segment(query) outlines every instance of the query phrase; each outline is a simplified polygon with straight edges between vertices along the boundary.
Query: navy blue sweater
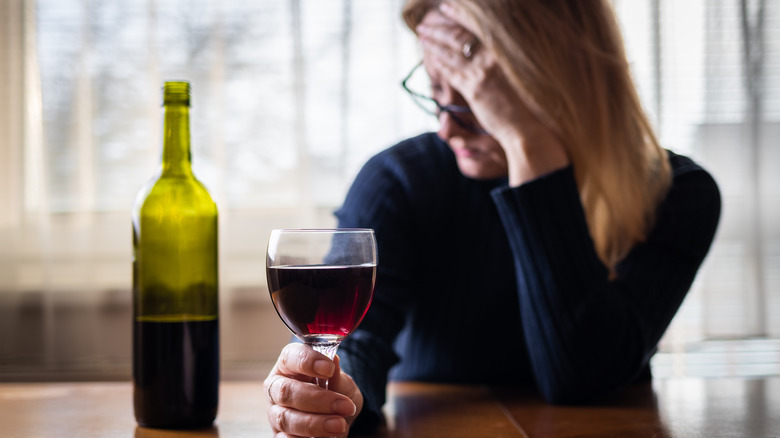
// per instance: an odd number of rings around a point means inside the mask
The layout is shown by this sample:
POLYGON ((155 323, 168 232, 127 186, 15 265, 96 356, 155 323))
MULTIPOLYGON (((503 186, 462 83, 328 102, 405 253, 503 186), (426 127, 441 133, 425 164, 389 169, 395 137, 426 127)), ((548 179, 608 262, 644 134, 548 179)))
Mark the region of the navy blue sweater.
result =
POLYGON ((716 184, 708 173, 686 157, 669 153, 674 175, 672 187, 659 209, 655 225, 645 242, 637 245, 617 267, 618 279, 609 282, 607 270, 595 253, 571 166, 511 189, 505 180, 472 180, 460 174, 452 151, 431 132, 405 141, 371 158, 355 179, 342 207, 336 212, 339 226, 375 228, 379 254, 375 299, 361 326, 339 347, 342 368, 354 378, 366 399, 357 427, 373 427, 380 419, 388 379, 445 382, 535 386, 551 403, 576 403, 594 400, 636 380, 648 371, 648 363, 660 339, 685 296, 712 242, 720 214, 720 195, 716 184))

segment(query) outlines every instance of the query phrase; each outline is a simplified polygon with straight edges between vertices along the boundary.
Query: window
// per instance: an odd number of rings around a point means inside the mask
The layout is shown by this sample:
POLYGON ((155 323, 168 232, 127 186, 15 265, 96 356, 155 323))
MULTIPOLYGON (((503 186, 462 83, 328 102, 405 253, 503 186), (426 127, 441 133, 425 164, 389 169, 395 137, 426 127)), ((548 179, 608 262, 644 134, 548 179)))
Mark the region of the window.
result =
POLYGON ((24 142, 4 138, 3 148, 13 154, 3 167, 16 173, 3 183, 14 206, 3 214, 3 248, 0 252, 5 268, 0 288, 14 290, 121 289, 129 286, 131 247, 129 215, 136 193, 158 167, 161 147, 160 122, 161 85, 164 80, 190 79, 193 87, 191 122, 194 172, 210 190, 220 208, 223 286, 246 286, 264 281, 257 268, 263 263, 266 238, 272 226, 322 226, 332 224, 331 211, 339 205, 356 171, 369 156, 401 139, 430 128, 432 121, 420 115, 400 90, 401 77, 420 57, 413 36, 400 21, 401 1, 214 1, 117 2, 105 0, 31 0, 13 2, 18 17, 24 17, 23 26, 15 22, 14 34, 6 43, 18 62, 23 90, 7 113, 28 115, 23 129, 17 129, 24 142))
MULTIPOLYGON (((662 349, 674 352, 702 350, 703 356, 686 365, 700 373, 722 373, 722 364, 716 365, 706 357, 737 351, 746 352, 731 366, 740 372, 763 373, 776 369, 780 351, 776 348, 751 344, 709 344, 715 347, 701 347, 698 341, 716 339, 777 338, 780 334, 780 155, 780 7, 776 2, 741 0, 696 0, 680 2, 653 0, 614 0, 622 24, 628 52, 643 101, 653 119, 664 146, 693 157, 713 173, 722 191, 723 211, 715 242, 692 289, 662 343, 662 349)), ((674 364, 661 356, 662 365, 669 373, 674 364)))
MULTIPOLYGON (((403 0, 257 0, 180 0, 117 2, 109 0, 8 0, 0 5, 0 131, 0 293, 129 290, 131 281, 130 210, 137 190, 154 173, 160 157, 160 86, 165 79, 187 79, 193 83, 192 134, 194 171, 214 195, 221 212, 221 287, 227 299, 234 290, 263 286, 264 248, 269 229, 280 226, 328 226, 356 171, 369 156, 401 139, 436 127, 403 93, 399 82, 420 57, 414 38, 399 19, 403 0)), ((662 344, 666 351, 680 351, 692 342, 713 338, 780 337, 780 78, 780 3, 761 0, 613 0, 624 30, 627 49, 640 94, 664 146, 695 158, 712 172, 720 184, 724 201, 722 221, 713 248, 692 290, 662 344)))

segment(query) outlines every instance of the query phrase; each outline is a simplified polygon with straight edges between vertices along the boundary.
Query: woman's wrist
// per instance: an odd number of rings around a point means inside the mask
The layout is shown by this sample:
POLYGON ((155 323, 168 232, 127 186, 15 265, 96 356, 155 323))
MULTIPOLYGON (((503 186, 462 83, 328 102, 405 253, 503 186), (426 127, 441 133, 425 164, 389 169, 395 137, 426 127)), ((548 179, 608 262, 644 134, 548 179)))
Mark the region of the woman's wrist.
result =
POLYGON ((551 172, 570 165, 570 160, 562 142, 551 132, 545 131, 530 135, 524 135, 514 136, 505 140, 499 140, 506 154, 509 185, 515 187, 551 172))

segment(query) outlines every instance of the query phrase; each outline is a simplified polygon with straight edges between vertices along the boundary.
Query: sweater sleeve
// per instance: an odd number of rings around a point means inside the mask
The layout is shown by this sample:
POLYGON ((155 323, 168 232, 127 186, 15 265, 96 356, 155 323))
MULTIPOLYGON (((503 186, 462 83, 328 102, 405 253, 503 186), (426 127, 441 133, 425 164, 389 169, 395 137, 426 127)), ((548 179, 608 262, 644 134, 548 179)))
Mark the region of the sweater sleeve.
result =
POLYGON ((608 394, 632 381, 647 364, 659 341, 690 287, 713 239, 720 212, 720 196, 714 180, 700 168, 677 176, 664 202, 660 205, 654 227, 645 242, 636 245, 617 267, 617 279, 608 281, 608 271, 597 256, 586 222, 572 167, 567 167, 517 187, 498 189, 492 192, 514 255, 521 318, 532 368, 538 387, 547 400, 554 403, 578 403, 608 394))

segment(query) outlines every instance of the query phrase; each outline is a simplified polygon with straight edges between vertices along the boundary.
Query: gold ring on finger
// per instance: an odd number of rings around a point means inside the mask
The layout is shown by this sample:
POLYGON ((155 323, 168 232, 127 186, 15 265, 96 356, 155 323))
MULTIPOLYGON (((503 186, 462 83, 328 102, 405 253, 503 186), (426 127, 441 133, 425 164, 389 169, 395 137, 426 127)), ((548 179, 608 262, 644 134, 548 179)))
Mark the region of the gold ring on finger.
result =
POLYGON ((270 382, 267 388, 267 394, 271 402, 271 404, 276 404, 271 393, 272 386, 275 382, 281 378, 285 377, 277 374, 270 382))
POLYGON ((462 45, 461 50, 464 57, 468 59, 472 57, 476 51, 479 44, 479 40, 477 38, 473 38, 462 45))

